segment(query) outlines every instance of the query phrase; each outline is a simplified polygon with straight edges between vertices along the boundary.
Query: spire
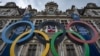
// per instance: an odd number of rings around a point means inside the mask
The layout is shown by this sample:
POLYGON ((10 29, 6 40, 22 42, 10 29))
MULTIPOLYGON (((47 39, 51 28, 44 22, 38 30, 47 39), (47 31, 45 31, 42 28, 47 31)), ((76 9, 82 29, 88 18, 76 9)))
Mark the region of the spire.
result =
POLYGON ((23 15, 27 14, 28 12, 29 14, 29 8, 26 8, 26 9, 23 15))

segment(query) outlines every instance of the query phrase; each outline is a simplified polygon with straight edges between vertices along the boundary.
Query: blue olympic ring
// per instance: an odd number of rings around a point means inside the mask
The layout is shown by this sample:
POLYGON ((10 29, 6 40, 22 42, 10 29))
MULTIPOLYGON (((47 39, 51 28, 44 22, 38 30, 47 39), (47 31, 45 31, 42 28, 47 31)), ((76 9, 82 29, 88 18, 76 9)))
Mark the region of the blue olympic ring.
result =
POLYGON ((20 21, 15 23, 14 23, 10 25, 5 29, 4 30, 2 33, 2 40, 7 43, 11 44, 13 41, 8 39, 8 37, 7 37, 10 31, 11 33, 11 30, 17 28, 18 26, 27 25, 28 25, 32 28, 30 34, 29 34, 23 38, 18 41, 18 43, 22 42, 28 39, 32 36, 33 33, 35 28, 34 29, 34 24, 28 21, 20 21))

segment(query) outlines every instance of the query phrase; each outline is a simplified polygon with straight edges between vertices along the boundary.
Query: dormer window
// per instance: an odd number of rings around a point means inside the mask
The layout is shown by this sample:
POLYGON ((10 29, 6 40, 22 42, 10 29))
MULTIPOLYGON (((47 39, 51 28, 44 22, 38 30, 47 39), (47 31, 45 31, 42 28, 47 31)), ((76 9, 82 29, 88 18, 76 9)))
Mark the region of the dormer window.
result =
POLYGON ((96 15, 97 15, 99 14, 95 11, 91 11, 96 15))

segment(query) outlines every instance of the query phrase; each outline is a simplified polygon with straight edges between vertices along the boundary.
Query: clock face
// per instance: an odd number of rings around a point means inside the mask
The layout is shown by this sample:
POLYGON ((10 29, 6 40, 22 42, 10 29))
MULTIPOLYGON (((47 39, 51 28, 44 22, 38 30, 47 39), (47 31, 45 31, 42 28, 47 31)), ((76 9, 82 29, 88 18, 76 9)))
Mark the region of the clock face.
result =
POLYGON ((2 8, 1 10, 0 8, 0 16, 14 16, 19 14, 17 10, 15 9, 11 9, 7 8, 6 10, 6 8, 2 8))

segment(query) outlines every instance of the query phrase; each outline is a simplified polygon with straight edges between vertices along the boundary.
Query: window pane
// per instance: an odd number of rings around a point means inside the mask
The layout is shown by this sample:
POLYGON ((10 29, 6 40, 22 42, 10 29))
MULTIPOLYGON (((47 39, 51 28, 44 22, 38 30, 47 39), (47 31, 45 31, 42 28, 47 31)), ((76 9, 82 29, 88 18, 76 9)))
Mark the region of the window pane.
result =
POLYGON ((27 56, 35 56, 36 50, 37 45, 35 44, 30 44, 29 47, 28 51, 27 56))
POLYGON ((67 56, 76 56, 75 48, 74 48, 73 44, 66 44, 66 46, 67 56))

